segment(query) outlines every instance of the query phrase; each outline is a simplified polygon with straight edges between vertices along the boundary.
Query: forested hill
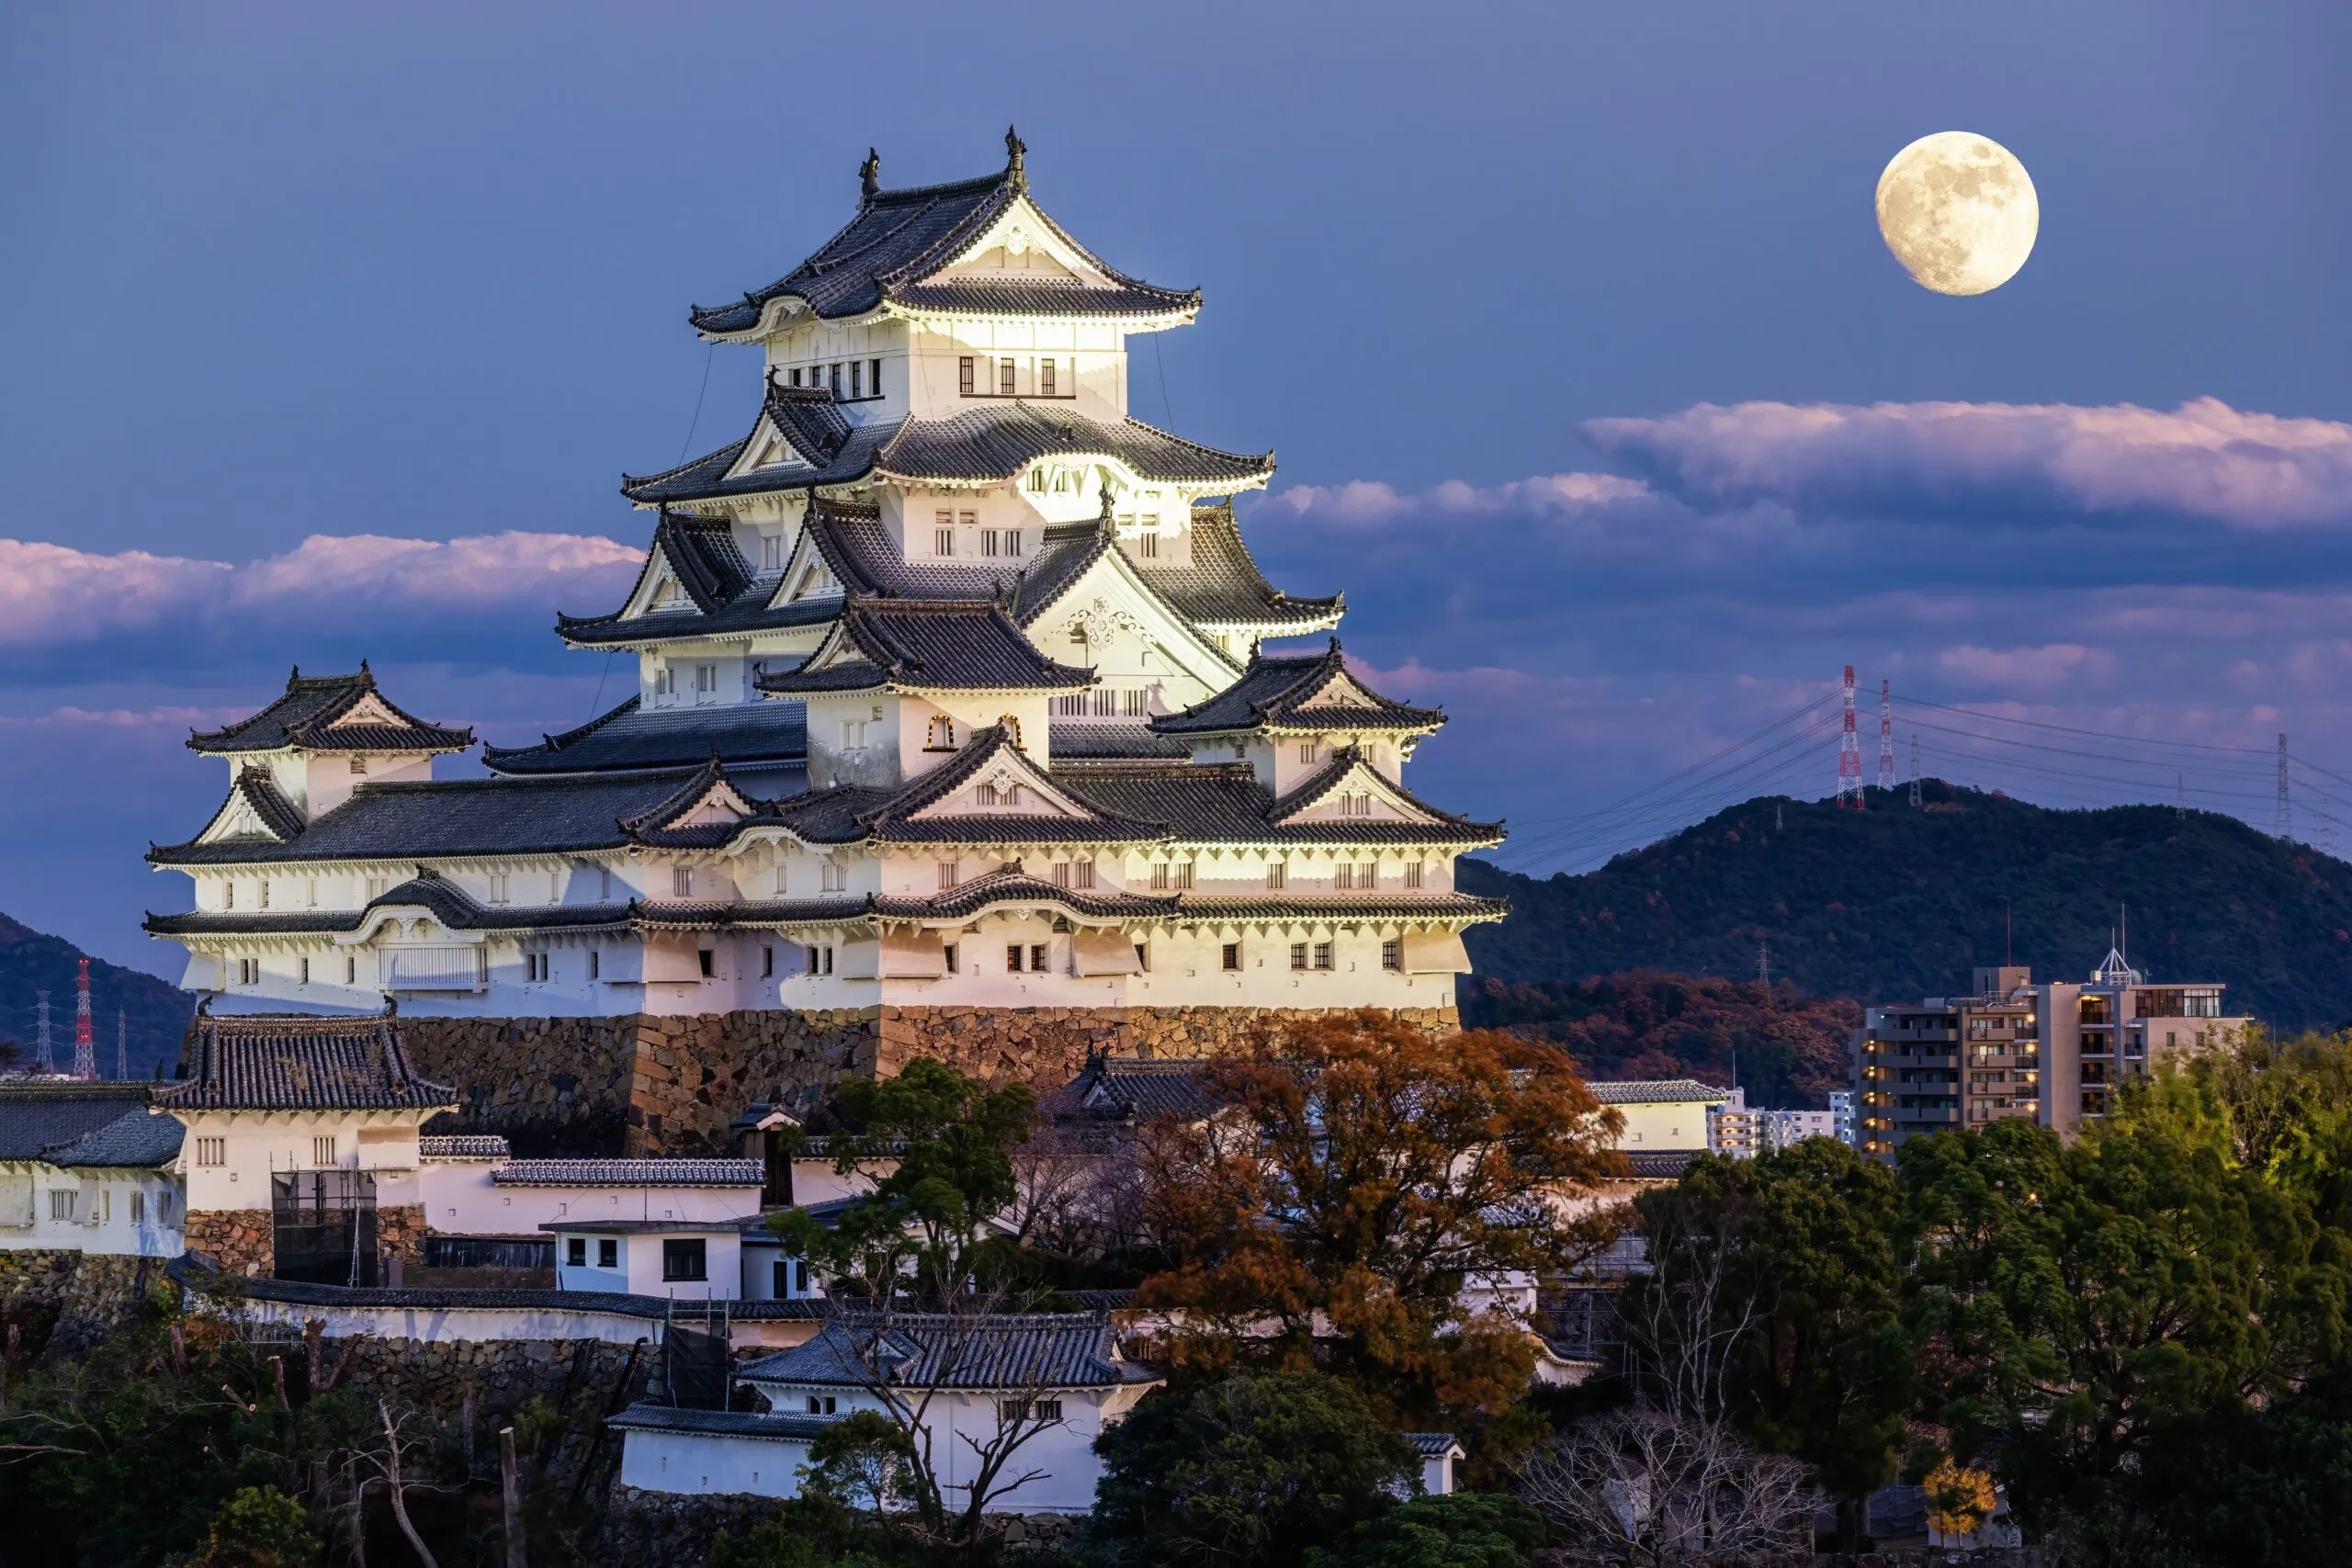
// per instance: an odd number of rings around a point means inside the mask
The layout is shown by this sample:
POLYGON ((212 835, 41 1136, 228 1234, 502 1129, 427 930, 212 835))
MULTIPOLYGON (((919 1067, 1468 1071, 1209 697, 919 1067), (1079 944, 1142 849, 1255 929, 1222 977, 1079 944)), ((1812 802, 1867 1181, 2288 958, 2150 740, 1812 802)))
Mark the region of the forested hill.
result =
MULTIPOLYGON (((100 1076, 110 1079, 116 1075, 118 1011, 123 1015, 131 1077, 152 1077, 158 1061, 175 1064, 193 1005, 193 998, 155 976, 94 959, 91 965, 95 1041, 100 1076)), ((35 1049, 38 991, 50 991, 53 1053, 58 1068, 72 1067, 77 950, 65 940, 38 931, 0 913, 0 1043, 17 1043, 28 1064, 35 1049)))
POLYGON ((1505 923, 1472 929, 1466 938, 1478 976, 1538 983, 1643 969, 1747 979, 1755 976, 1759 944, 1769 943, 1772 976, 1817 995, 1878 1002, 1953 993, 1966 987, 1972 967, 2003 962, 2005 908, 2012 920, 2015 960, 2041 977, 2085 978, 2105 953, 2120 906, 2129 906, 2130 959, 2156 980, 2226 982, 2231 1004, 2287 1030, 2352 1021, 2352 864, 2266 836, 2229 816, 2154 806, 2059 811, 1929 781, 1916 809, 1903 792, 1871 792, 1863 813, 1774 797, 1754 799, 1583 875, 1532 879, 1469 860, 1459 872, 1464 890, 1510 898, 1515 911, 1505 923))

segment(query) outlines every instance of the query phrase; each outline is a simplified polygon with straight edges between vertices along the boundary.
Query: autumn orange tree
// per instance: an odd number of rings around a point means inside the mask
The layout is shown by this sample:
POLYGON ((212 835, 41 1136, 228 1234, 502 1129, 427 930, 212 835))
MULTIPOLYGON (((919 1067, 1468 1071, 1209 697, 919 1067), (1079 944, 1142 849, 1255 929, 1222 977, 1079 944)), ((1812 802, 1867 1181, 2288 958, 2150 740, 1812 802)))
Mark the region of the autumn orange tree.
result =
POLYGON ((1197 1122, 1159 1127, 1144 1141, 1148 1223, 1173 1264, 1143 1282, 1137 1305, 1170 1310, 1169 1356, 1200 1372, 1247 1363, 1294 1371, 1314 1366, 1351 1378, 1392 1420, 1501 1412, 1525 1388, 1534 1359, 1520 1308, 1493 1287, 1566 1269, 1592 1244, 1589 1230, 1568 1220, 1564 1201, 1619 1168, 1611 1145, 1621 1118, 1601 1107, 1558 1048, 1489 1031, 1435 1036, 1369 1010, 1306 1024, 1204 1069, 1216 1113, 1197 1122))

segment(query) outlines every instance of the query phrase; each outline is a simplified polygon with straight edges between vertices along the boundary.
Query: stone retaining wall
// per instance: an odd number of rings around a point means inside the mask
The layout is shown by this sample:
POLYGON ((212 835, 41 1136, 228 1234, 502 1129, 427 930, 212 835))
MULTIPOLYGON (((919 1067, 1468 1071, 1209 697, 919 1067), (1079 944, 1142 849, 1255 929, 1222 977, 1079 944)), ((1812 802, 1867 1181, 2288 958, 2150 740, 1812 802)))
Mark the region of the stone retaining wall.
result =
POLYGON ((423 1205, 379 1206, 377 1213, 377 1250, 383 1258, 401 1260, 405 1269, 413 1269, 422 1264, 427 1224, 423 1205))
MULTIPOLYGON (((507 1135, 520 1155, 708 1154, 729 1152, 729 1124, 754 1100, 810 1110, 843 1076, 895 1074, 918 1056, 934 1057, 984 1078, 1057 1087, 1078 1072, 1089 1052, 1162 1057, 1226 1055, 1298 1021, 1329 1015, 1318 1010, 1215 1008, 1018 1009, 888 1007, 813 1012, 759 1010, 679 1017, 634 1016, 605 1019, 404 1020, 403 1033, 413 1059, 426 1077, 458 1086, 466 1103, 454 1121, 435 1122, 435 1132, 492 1132, 507 1135)), ((1450 1007, 1406 1010, 1399 1015, 1436 1033, 1458 1030, 1458 1013, 1450 1007)))
MULTIPOLYGON (((776 1500, 738 1494, 683 1495, 647 1491, 615 1483, 608 1493, 602 1520, 587 1545, 593 1561, 620 1564, 662 1564, 665 1568, 700 1568, 707 1562, 717 1537, 744 1535, 777 1513, 776 1500)), ((995 1541, 995 1551, 983 1556, 1001 1562, 1062 1562, 1062 1551, 1074 1540, 1080 1521, 1070 1517, 1052 1515, 991 1515, 984 1523, 984 1532, 995 1541)))
POLYGON ((190 1210, 186 1213, 183 1233, 187 1250, 204 1254, 216 1261, 223 1274, 265 1277, 271 1273, 274 1258, 274 1230, 271 1211, 265 1209, 214 1210, 190 1210))
POLYGON ((10 1325, 19 1329, 21 1349, 27 1354, 75 1355, 137 1317, 143 1302, 164 1280, 162 1259, 43 1248, 0 1251, 0 1337, 10 1325))

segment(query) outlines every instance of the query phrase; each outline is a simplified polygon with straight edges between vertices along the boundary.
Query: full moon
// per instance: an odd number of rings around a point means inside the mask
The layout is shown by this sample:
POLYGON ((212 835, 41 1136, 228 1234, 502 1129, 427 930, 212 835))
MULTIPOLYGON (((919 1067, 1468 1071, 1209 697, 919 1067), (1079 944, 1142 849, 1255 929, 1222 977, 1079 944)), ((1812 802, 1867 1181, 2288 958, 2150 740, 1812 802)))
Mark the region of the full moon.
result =
POLYGON ((2004 284, 2018 271, 2031 252, 2038 232, 2039 207, 2035 188, 2021 162, 1989 137, 1950 130, 1923 137, 1901 150, 1887 165, 1877 185, 1875 205, 1880 231, 1894 257, 1921 287, 1949 296, 1984 294, 2004 284))

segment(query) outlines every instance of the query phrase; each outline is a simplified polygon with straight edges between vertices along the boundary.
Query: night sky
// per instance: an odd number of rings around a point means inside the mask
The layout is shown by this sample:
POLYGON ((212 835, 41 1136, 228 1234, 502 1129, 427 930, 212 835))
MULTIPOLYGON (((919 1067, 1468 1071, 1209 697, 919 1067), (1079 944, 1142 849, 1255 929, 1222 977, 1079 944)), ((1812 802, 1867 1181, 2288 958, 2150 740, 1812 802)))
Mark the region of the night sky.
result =
POLYGON ((112 958, 175 972, 176 955, 138 934, 140 910, 186 907, 186 880, 147 873, 140 852, 200 828, 225 781, 184 735, 263 705, 294 662, 322 672, 368 659, 396 702, 506 744, 579 723, 631 676, 553 638, 550 614, 611 608, 650 527, 615 485, 739 436, 756 399, 758 351, 697 342, 684 312, 772 281, 848 219, 869 144, 892 186, 992 172, 1017 120, 1038 201, 1114 265, 1207 297, 1197 326, 1132 344, 1132 412, 1218 446, 1279 453, 1273 490, 1242 503, 1251 544, 1281 586, 1350 596, 1345 643, 1383 689, 1453 713, 1408 780, 1440 805, 1519 825, 1506 863, 1577 870, 1748 793, 1827 794, 1838 668, 1857 666, 1874 774, 1878 682, 1893 682, 1900 763, 2058 805, 2186 797, 2271 825, 2276 733, 2291 735, 2295 834, 2352 852, 2352 310, 2351 11, 2336 0, 2247 7, 2165 0, 1938 6, 1723 5, 974 6, 15 6, 0 21, 0 909, 112 958), (2043 212, 2034 256, 1996 294, 1951 299, 1909 283, 1876 236, 1871 191, 1884 162, 1915 137, 1954 128, 1996 138, 2030 168, 2043 212))

